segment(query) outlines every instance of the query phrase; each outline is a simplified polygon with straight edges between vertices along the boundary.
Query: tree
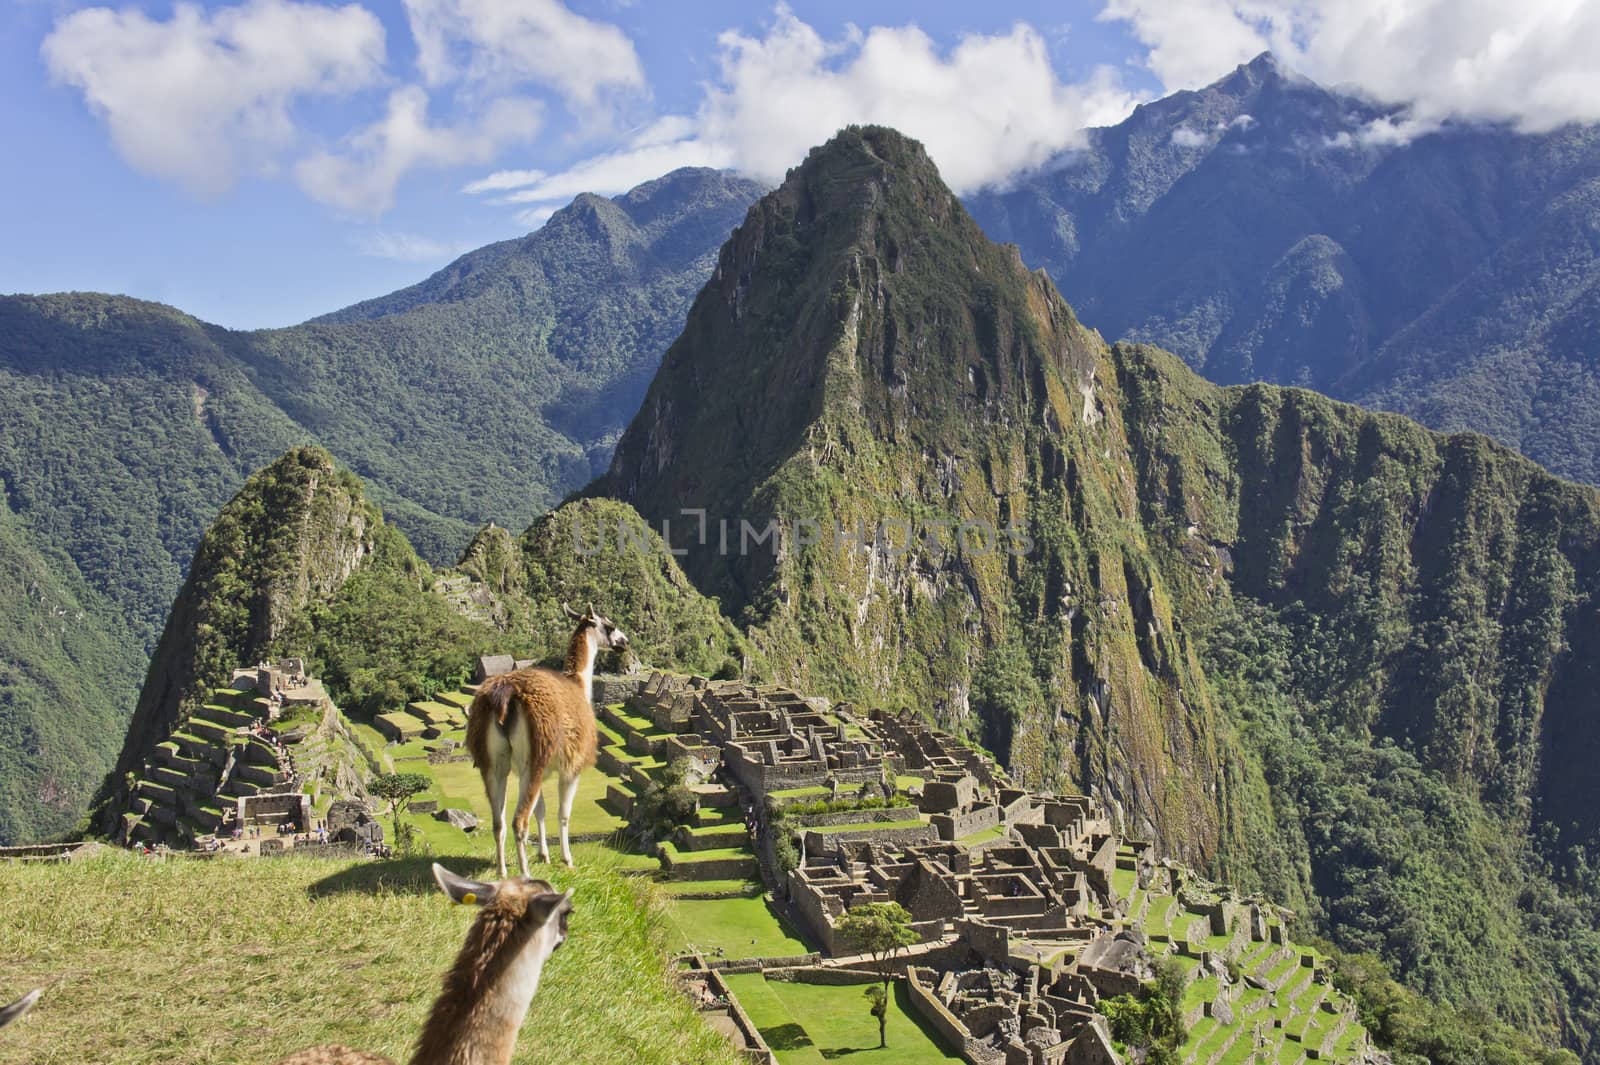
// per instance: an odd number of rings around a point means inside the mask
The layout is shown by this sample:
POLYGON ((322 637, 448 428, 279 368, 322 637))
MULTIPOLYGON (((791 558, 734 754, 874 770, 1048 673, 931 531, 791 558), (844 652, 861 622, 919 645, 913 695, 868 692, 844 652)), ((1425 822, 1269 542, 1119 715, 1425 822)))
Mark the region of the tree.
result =
POLYGON ((649 780, 641 790, 633 807, 632 825, 650 840, 665 838, 679 826, 693 823, 698 813, 698 798, 685 784, 689 765, 688 759, 676 759, 663 769, 659 780, 649 780))
POLYGON ((401 818, 413 799, 431 787, 432 781, 427 775, 406 772, 379 775, 373 778, 368 785, 369 794, 387 803, 389 812, 392 816, 396 846, 400 845, 405 838, 401 828, 401 818))
POLYGON ((901 949, 918 941, 919 937, 911 927, 912 916, 903 906, 894 902, 864 904, 851 909, 837 921, 835 927, 840 936, 858 950, 871 955, 883 979, 882 988, 875 988, 881 997, 874 997, 873 1014, 880 1020, 880 1039, 885 1038, 890 976, 890 962, 901 949))
POLYGON ((886 1047, 886 1024, 888 1009, 888 993, 884 987, 875 985, 867 987, 865 994, 871 1002, 870 1013, 878 1022, 880 1033, 880 1048, 886 1047))

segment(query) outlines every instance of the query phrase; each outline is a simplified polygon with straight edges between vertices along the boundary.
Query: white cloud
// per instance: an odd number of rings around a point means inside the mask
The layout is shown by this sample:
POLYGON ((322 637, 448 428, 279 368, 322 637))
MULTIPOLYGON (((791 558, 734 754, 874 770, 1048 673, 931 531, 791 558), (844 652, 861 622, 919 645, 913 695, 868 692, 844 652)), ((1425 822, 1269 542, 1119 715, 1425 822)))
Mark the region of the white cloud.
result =
POLYGON ((460 190, 465 193, 472 194, 518 188, 537 183, 547 176, 544 171, 530 169, 497 171, 481 179, 469 183, 460 190))
POLYGON ((295 141, 297 132, 290 105, 298 96, 345 94, 378 81, 386 58, 383 25, 368 11, 355 3, 336 8, 290 0, 256 0, 210 13, 191 3, 178 3, 168 21, 157 21, 134 9, 86 8, 63 17, 41 44, 41 54, 53 78, 81 90, 89 107, 105 121, 115 144, 128 163, 142 172, 179 181, 198 193, 214 195, 228 188, 243 171, 270 169, 276 156, 295 141))
POLYGON ((812 147, 851 122, 889 125, 923 141, 947 181, 958 191, 968 191, 1038 165, 1063 148, 1080 141, 1082 127, 1120 120, 1136 102, 1107 67, 1098 69, 1084 84, 1064 85, 1056 78, 1043 37, 1022 23, 1000 36, 967 35, 945 53, 918 27, 876 27, 838 41, 827 41, 782 7, 772 29, 761 39, 731 32, 721 35, 721 83, 711 89, 699 115, 699 137, 730 149, 741 170, 776 181, 812 147))
POLYGON ((538 203, 561 201, 583 191, 614 194, 679 166, 729 167, 774 183, 810 149, 850 123, 887 124, 923 141, 951 187, 962 192, 1001 181, 1081 142, 1083 127, 1120 121, 1137 101, 1110 68, 1099 68, 1083 83, 1063 84, 1056 77, 1044 38, 1022 23, 1003 35, 964 35, 953 48, 942 50, 916 26, 875 27, 829 42, 782 5, 771 28, 759 38, 728 30, 720 36, 719 78, 707 90, 695 115, 664 116, 638 132, 619 148, 584 160, 565 171, 520 182, 496 173, 470 185, 470 191, 516 188, 499 202, 538 203))
POLYGON ((317 200, 353 213, 376 216, 392 206, 396 186, 405 173, 419 167, 440 168, 489 162, 508 144, 530 139, 540 128, 539 102, 517 96, 495 99, 475 123, 458 127, 429 125, 427 114, 429 98, 421 87, 409 86, 390 94, 387 116, 348 138, 347 150, 342 153, 319 152, 304 159, 295 166, 295 177, 303 190, 317 200))
POLYGON ((1191 149, 1203 147, 1211 144, 1213 139, 1211 134, 1184 126, 1173 129, 1170 139, 1175 146, 1191 149))
POLYGON ((427 83, 436 86, 461 78, 502 86, 533 82, 553 88, 575 105, 593 106, 604 89, 642 89, 645 77, 632 41, 616 26, 581 17, 556 0, 403 0, 418 49, 418 64, 427 83))
POLYGON ((1600 66, 1593 59, 1600 42, 1600 4, 1563 0, 1235 0, 1110 0, 1100 18, 1129 22, 1136 37, 1150 49, 1146 63, 1169 90, 1196 87, 1269 48, 1285 63, 1322 84, 1356 88, 1379 100, 1408 107, 1402 121, 1363 131, 1353 139, 1366 143, 1392 143, 1425 132, 1450 119, 1504 121, 1528 132, 1545 131, 1567 123, 1600 121, 1600 66))
POLYGON ((736 162, 729 152, 697 138, 665 144, 631 145, 618 151, 592 157, 561 173, 547 176, 499 199, 498 203, 532 203, 544 201, 566 201, 583 192, 606 194, 620 193, 678 168, 691 166, 730 167, 736 162))
POLYGON ((469 243, 444 241, 409 233, 379 230, 361 234, 354 243, 364 256, 408 262, 422 262, 452 259, 472 249, 473 245, 469 243))

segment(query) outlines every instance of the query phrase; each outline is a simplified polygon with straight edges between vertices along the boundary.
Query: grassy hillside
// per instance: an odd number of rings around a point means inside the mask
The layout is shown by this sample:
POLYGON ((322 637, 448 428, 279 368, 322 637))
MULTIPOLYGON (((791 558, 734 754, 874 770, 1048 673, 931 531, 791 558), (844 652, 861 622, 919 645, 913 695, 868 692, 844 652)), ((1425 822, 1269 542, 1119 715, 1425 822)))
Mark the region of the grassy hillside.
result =
MULTIPOLYGON (((472 916, 437 892, 424 861, 376 864, 309 859, 144 860, 118 853, 70 866, 0 863, 0 893, 9 900, 0 945, 6 992, 43 985, 46 995, 29 1017, 6 1031, 0 1058, 39 1065, 66 1065, 91 1059, 109 1065, 261 1065, 307 1045, 337 1041, 404 1061, 472 916)), ((576 891, 568 943, 551 958, 518 1044, 517 1065, 571 1063, 575 1047, 585 1061, 636 1061, 646 1065, 733 1065, 728 1044, 695 1015, 688 1000, 670 987, 664 950, 665 914, 650 885, 586 862, 574 873, 551 871, 558 888, 576 891)), ((488 866, 477 856, 442 859, 457 872, 480 876, 488 866)))

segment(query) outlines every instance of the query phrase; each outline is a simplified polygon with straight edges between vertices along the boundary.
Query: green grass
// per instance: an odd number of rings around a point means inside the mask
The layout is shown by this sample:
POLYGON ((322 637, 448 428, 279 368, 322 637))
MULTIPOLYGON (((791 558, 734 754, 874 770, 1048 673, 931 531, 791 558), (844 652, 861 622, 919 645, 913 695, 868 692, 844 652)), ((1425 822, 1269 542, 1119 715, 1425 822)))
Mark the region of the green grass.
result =
POLYGON ((725 894, 729 895, 754 896, 761 894, 765 886, 759 881, 739 879, 725 880, 656 880, 658 888, 669 896, 688 894, 725 894))
POLYGON ((1123 869, 1119 867, 1113 870, 1112 877, 1112 885, 1114 890, 1119 898, 1129 898, 1137 885, 1137 872, 1132 869, 1123 869))
MULTIPOLYGON (((4 1033, 4 1059, 36 1065, 75 1065, 86 1060, 115 1065, 263 1065, 307 1045, 338 1041, 403 1061, 469 924, 470 913, 447 903, 430 881, 426 862, 356 863, 320 859, 153 861, 119 853, 69 866, 0 862, 0 896, 7 900, 6 920, 0 923, 0 965, 8 988, 45 987, 40 1006, 4 1033)), ((576 892, 569 943, 552 958, 518 1043, 517 1064, 569 1065, 578 1046, 583 1060, 734 1065, 735 1056, 670 986, 664 952, 668 922, 653 888, 594 861, 573 872, 555 868, 542 874, 576 892), (596 988, 623 988, 597 1008, 596 988)), ((457 857, 446 862, 469 876, 485 873, 481 860, 457 857)))
POLYGON ((672 842, 664 842, 659 845, 663 853, 668 856, 674 865, 689 865, 702 862, 715 861, 737 858, 754 858, 753 851, 746 845, 708 850, 690 851, 679 850, 672 842))
POLYGON ((830 795, 832 790, 825 786, 818 785, 787 789, 782 789, 771 791, 767 794, 778 800, 796 800, 820 797, 830 795))
POLYGON ((843 1058, 866 1065, 922 1065, 934 1062, 959 1061, 912 1012, 904 985, 897 983, 887 1026, 887 1047, 879 1049, 878 1024, 871 1014, 863 985, 828 986, 769 981, 757 973, 726 976, 732 991, 777 1055, 780 1065, 810 1065, 843 1058))
POLYGON ((1003 837, 1006 833, 1003 824, 988 828, 964 837, 960 837, 957 842, 967 847, 971 847, 1003 837))
POLYGON ((677 951, 696 949, 710 953, 720 948, 726 957, 787 957, 808 953, 809 949, 794 930, 776 916, 762 897, 705 900, 677 899, 668 909, 668 941, 670 949, 677 951))

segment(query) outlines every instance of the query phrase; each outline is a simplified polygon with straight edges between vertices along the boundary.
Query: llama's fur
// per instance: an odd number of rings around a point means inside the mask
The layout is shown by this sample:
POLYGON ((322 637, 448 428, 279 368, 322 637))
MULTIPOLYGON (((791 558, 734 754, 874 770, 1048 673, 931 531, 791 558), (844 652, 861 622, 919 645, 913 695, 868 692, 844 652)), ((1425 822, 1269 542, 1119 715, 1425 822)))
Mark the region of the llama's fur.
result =
POLYGON ((482 776, 492 814, 500 876, 506 876, 505 807, 509 774, 515 769, 520 779, 520 793, 513 822, 522 874, 528 876, 527 830, 531 812, 538 825, 540 859, 549 861, 542 786, 545 775, 553 769, 559 775, 559 823, 562 860, 570 867, 573 863, 569 839, 571 810, 581 773, 595 764, 598 742, 591 696, 594 662, 600 650, 627 647, 627 636, 591 608, 586 616, 569 612, 576 620, 563 669, 531 668, 498 675, 483 681, 469 709, 467 748, 482 776))
MULTIPOLYGON (((457 877, 437 865, 433 869, 442 889, 458 902, 475 902, 483 908, 470 929, 419 1037, 411 1065, 506 1065, 512 1056, 520 1028, 539 983, 545 961, 565 939, 571 892, 559 895, 546 881, 517 878, 488 884, 457 877)), ((279 1065, 393 1065, 390 1059, 338 1045, 309 1048, 283 1060, 279 1065)))

